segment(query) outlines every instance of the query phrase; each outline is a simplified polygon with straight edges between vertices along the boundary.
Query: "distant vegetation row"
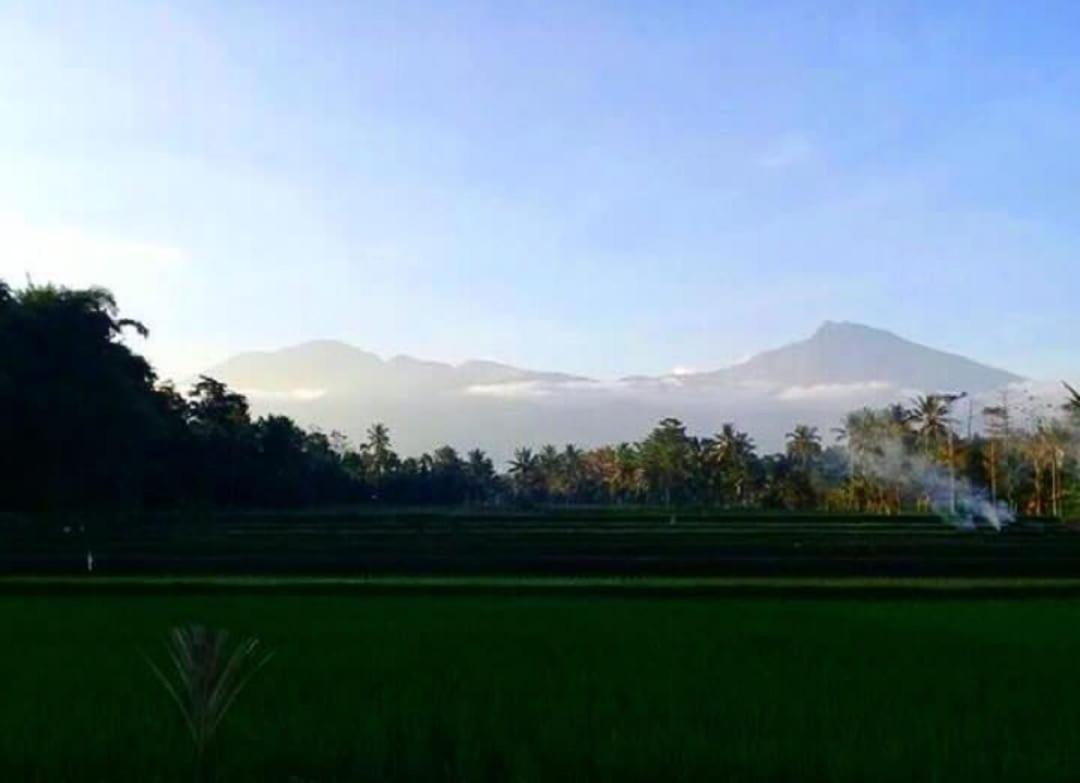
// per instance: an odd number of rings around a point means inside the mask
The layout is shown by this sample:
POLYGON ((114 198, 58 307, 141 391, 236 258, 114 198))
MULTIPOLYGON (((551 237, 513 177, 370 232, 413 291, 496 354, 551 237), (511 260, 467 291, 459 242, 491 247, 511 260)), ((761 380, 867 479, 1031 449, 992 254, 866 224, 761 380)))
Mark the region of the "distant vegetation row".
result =
POLYGON ((662 504, 744 508, 894 513, 942 508, 962 512, 976 506, 1036 514, 1070 515, 1080 504, 1077 455, 1080 396, 1074 390, 1065 411, 1030 411, 1006 398, 980 412, 989 424, 984 434, 957 426, 955 396, 929 395, 884 409, 849 413, 844 427, 825 435, 805 424, 792 428, 784 453, 759 455, 750 436, 729 424, 711 437, 693 437, 677 419, 664 419, 641 441, 585 450, 574 446, 519 449, 503 471, 479 449, 462 455, 448 445, 415 458, 396 455, 386 426, 373 423, 364 443, 353 445, 341 434, 305 431, 285 416, 252 417, 246 398, 206 376, 184 394, 157 378, 150 364, 123 341, 124 333, 146 334, 143 324, 121 318, 109 292, 32 286, 17 290, 0 283, 0 508, 19 510, 216 507, 302 507, 350 504, 662 504))

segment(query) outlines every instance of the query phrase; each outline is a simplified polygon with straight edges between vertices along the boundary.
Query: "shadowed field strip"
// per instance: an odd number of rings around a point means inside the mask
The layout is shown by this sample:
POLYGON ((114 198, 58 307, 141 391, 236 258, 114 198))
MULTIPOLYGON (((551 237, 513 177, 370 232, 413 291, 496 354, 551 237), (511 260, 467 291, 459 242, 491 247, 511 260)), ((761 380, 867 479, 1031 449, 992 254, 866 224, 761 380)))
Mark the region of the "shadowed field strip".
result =
POLYGON ((361 577, 205 577, 177 576, 131 577, 6 577, 0 578, 0 595, 71 594, 165 595, 176 594, 352 595, 359 596, 535 596, 655 598, 724 597, 885 599, 896 598, 997 598, 1080 597, 1080 578, 845 578, 805 578, 549 577, 485 576, 481 577, 383 576, 361 577))
POLYGON ((299 575, 336 577, 359 575, 405 576, 430 575, 640 576, 749 577, 1080 577, 1080 536, 1073 527, 1049 520, 1025 520, 1001 532, 985 527, 965 531, 931 516, 876 517, 843 515, 720 514, 557 510, 543 513, 446 512, 322 513, 317 514, 229 513, 209 515, 152 514, 115 517, 84 515, 42 518, 0 517, 0 574, 74 574, 87 571, 91 553, 96 572, 107 575, 299 575))

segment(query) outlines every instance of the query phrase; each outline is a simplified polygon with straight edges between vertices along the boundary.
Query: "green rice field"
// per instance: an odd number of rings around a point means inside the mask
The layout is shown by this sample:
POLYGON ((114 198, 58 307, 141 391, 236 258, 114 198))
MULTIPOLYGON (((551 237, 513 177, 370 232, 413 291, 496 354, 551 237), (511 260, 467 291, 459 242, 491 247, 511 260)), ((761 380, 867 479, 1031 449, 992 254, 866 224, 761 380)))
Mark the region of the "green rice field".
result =
POLYGON ((197 622, 257 636, 276 654, 241 696, 224 726, 212 761, 213 779, 225 781, 550 781, 554 780, 895 781, 1075 780, 1080 774, 1080 605, 1073 581, 702 581, 681 579, 629 582, 622 580, 209 580, 173 579, 0 581, 0 662, 0 780, 191 781, 191 751, 178 714, 145 659, 164 660, 164 636, 172 624, 197 622))

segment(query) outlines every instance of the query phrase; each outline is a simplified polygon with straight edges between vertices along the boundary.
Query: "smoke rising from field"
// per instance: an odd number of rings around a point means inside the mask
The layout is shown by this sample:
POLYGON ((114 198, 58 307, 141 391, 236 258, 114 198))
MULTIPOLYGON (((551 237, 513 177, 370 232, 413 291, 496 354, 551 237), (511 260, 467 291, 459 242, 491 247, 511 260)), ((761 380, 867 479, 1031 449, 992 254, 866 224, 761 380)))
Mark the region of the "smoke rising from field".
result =
POLYGON ((945 466, 917 453, 912 453, 900 439, 892 439, 870 454, 860 456, 859 467, 863 473, 920 498, 945 521, 963 529, 973 529, 981 525, 988 525, 999 531, 1015 521, 1015 514, 1002 502, 992 502, 987 488, 979 487, 963 476, 955 475, 945 466))

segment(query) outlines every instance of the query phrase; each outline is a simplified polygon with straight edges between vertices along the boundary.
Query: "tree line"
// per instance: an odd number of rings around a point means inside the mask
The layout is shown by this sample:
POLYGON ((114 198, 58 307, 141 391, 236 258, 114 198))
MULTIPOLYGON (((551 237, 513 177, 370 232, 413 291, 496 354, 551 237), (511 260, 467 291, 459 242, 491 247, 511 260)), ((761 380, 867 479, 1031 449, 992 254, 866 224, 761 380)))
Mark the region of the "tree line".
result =
POLYGON ((18 291, 0 282, 0 507, 16 510, 217 507, 299 507, 377 503, 401 505, 514 504, 643 504, 888 513, 924 509, 941 502, 934 485, 960 486, 984 488, 989 501, 1023 513, 1061 516, 1075 512, 1079 500, 1075 435, 1080 421, 1080 395, 1073 388, 1064 411, 1034 411, 1007 398, 980 411, 987 425, 982 432, 961 431, 955 395, 928 395, 880 410, 865 409, 848 414, 843 426, 826 434, 805 424, 792 428, 782 453, 760 454, 751 436, 729 423, 710 436, 694 436, 675 418, 664 419, 639 442, 583 449, 574 445, 519 448, 502 471, 478 448, 463 455, 448 445, 417 457, 399 457, 384 424, 372 424, 363 443, 353 445, 343 435, 303 429, 284 415, 253 416, 246 398, 214 378, 202 377, 185 393, 159 380, 150 364, 130 347, 125 336, 147 335, 143 324, 120 316, 115 299, 105 290, 30 285, 18 291))

